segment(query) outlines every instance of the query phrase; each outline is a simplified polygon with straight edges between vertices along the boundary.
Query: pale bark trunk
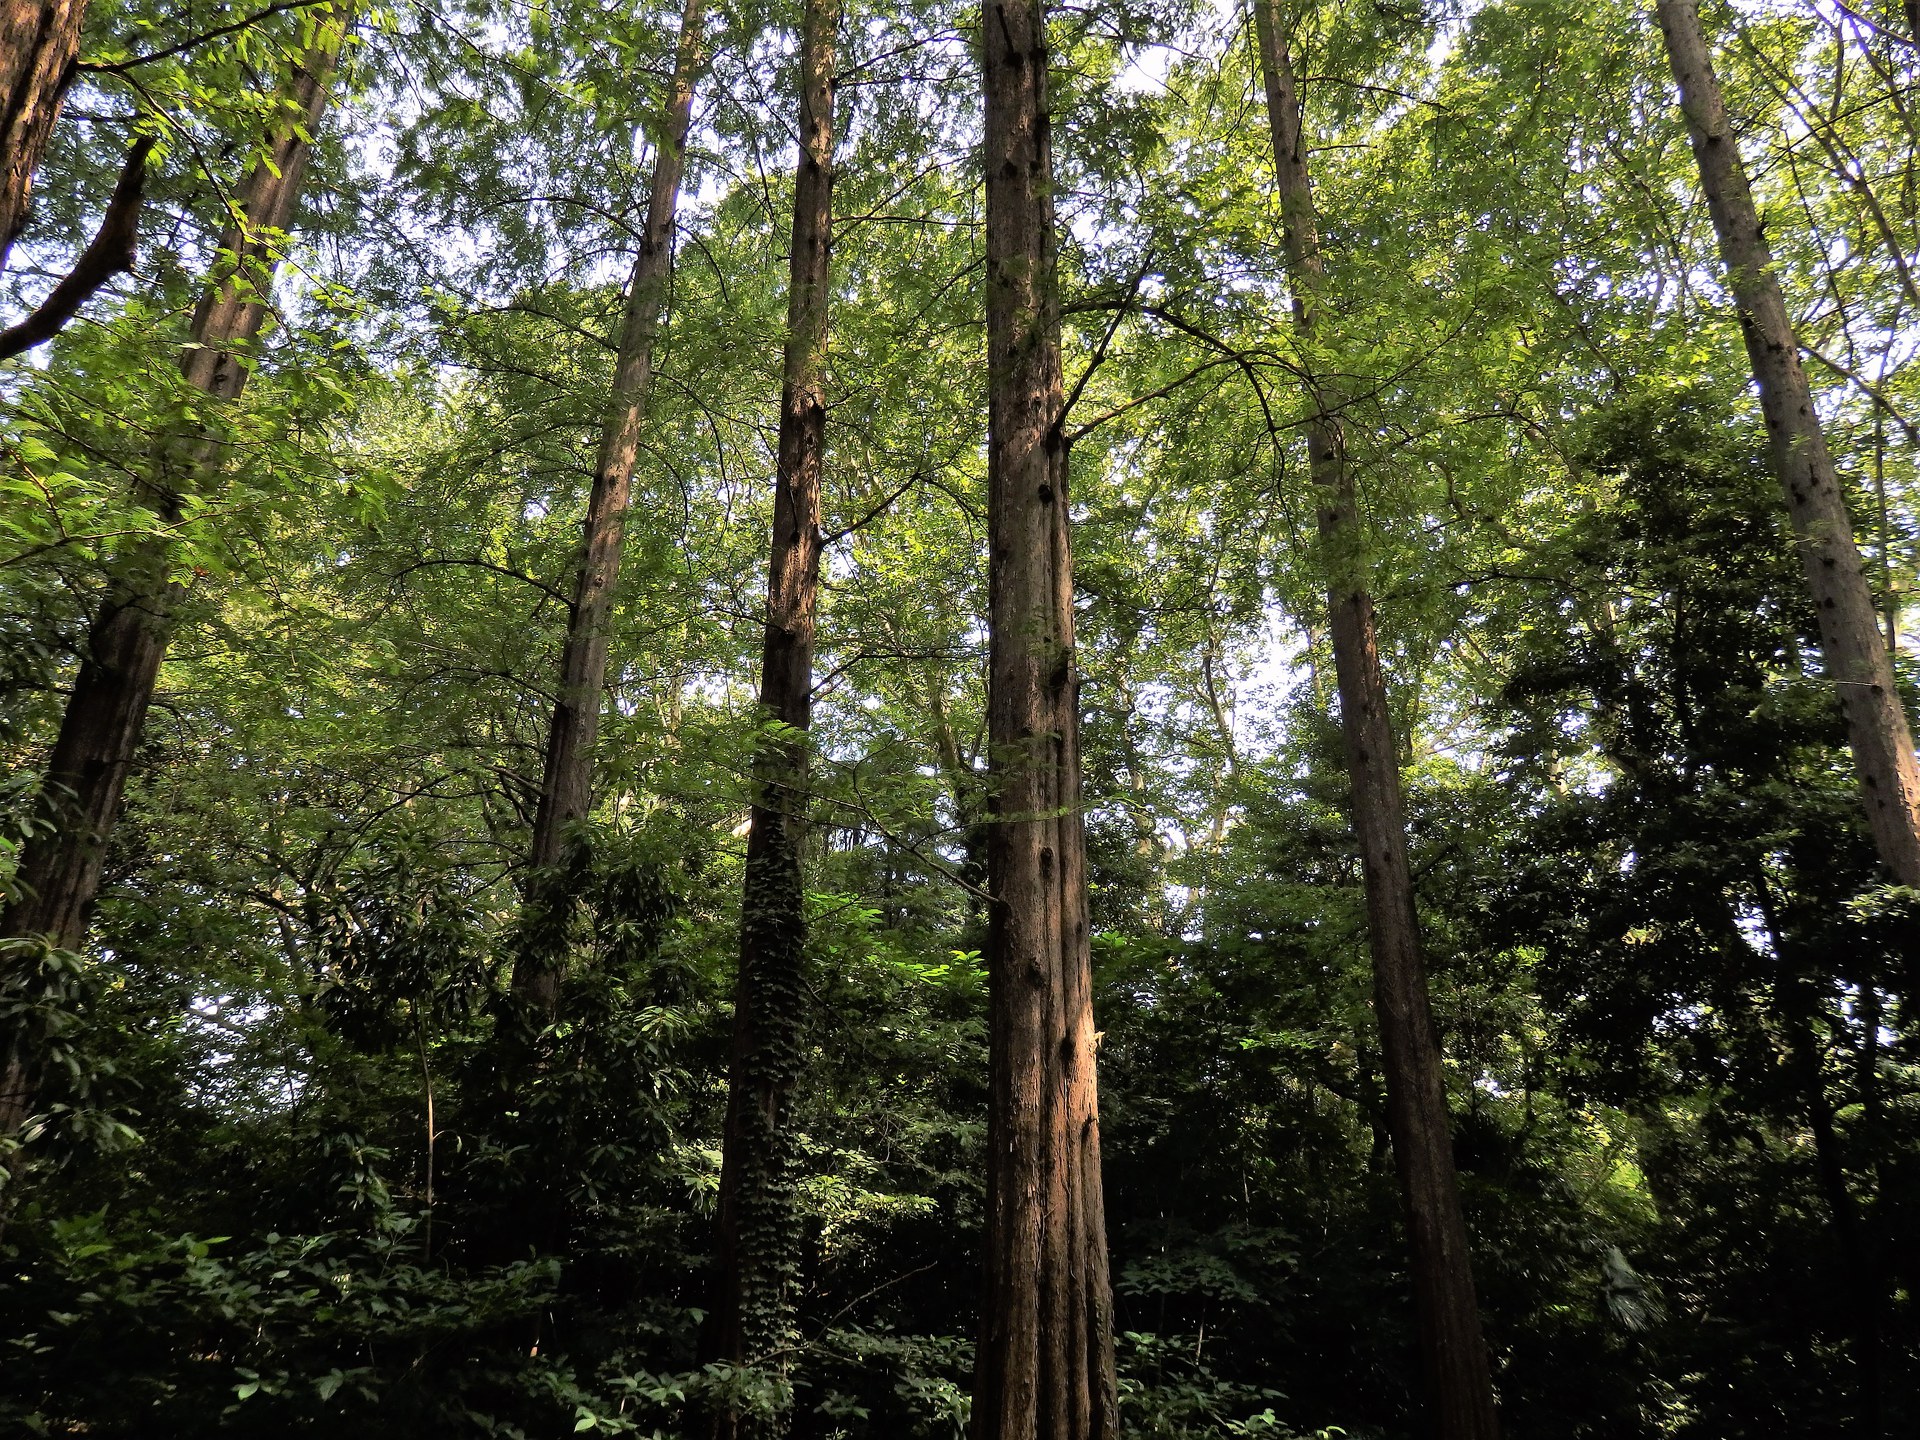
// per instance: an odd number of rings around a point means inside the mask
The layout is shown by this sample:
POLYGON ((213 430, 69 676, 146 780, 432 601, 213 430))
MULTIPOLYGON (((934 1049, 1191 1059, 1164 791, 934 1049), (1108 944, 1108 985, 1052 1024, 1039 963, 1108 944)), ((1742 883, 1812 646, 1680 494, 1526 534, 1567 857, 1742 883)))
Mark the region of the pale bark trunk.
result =
POLYGON ((86 0, 0 0, 0 270, 5 266, 11 244, 25 225, 33 180, 56 121, 77 58, 86 0))
POLYGON ((1100 1162, 1072 603, 1073 597, 1051 162, 1046 17, 1042 0, 990 0, 982 15, 985 101, 986 275, 989 367, 990 759, 989 891, 990 1085, 984 1302, 974 1384, 974 1440, 1110 1440, 1118 1431, 1110 1292, 1100 1162))
MULTIPOLYGON (((1439 1040, 1432 1017, 1413 889, 1396 747, 1377 648, 1353 475, 1348 464, 1338 395, 1317 379, 1308 379, 1313 414, 1307 432, 1311 476, 1317 491, 1321 549, 1328 572, 1330 625, 1352 790, 1352 819, 1363 862, 1377 1018, 1387 1085, 1388 1121, 1408 1229, 1417 1319, 1431 1429, 1442 1440, 1490 1440, 1498 1434, 1497 1413, 1477 1303, 1452 1151, 1439 1040)), ((1283 239, 1297 330, 1305 341, 1313 337, 1324 276, 1299 95, 1277 0, 1253 0, 1283 221, 1283 239)))
MULTIPOLYGON (((41 805, 48 825, 27 844, 0 927, 0 938, 40 941, 68 951, 81 946, 111 838, 184 588, 169 581, 173 547, 163 536, 135 543, 117 565, 93 627, 42 785, 41 805)), ((344 5, 321 22, 313 44, 296 67, 270 140, 269 157, 250 174, 221 245, 215 278, 196 310, 181 373, 191 385, 217 400, 240 394, 249 372, 245 353, 265 322, 274 254, 297 205, 311 134, 328 100, 328 84, 351 20, 344 5)), ((218 459, 218 444, 202 430, 192 429, 168 442, 152 457, 156 473, 145 481, 146 499, 165 520, 177 519, 184 494, 206 480, 218 459)), ((16 1133, 31 1106, 36 1087, 30 1046, 14 1037, 0 1084, 0 1135, 16 1133)))
MULTIPOLYGON (((783 1370, 791 1326, 791 1286, 799 1237, 793 1189, 789 1100, 801 1068, 807 991, 801 856, 806 821, 809 761, 804 735, 810 724, 817 579, 821 548, 820 501, 826 422, 824 385, 830 301, 834 76, 839 0, 807 0, 803 23, 798 124, 799 147, 790 243, 789 302, 760 691, 760 719, 781 729, 760 737, 746 858, 731 1071, 718 1212, 719 1289, 706 1359, 783 1370)), ((719 1415, 715 1433, 730 1436, 750 1428, 731 1412, 719 1415)), ((754 1428, 768 1434, 784 1428, 778 1420, 754 1428)))
MULTIPOLYGON (((625 523, 653 377, 653 351, 668 290, 674 232, 696 78, 703 58, 704 0, 686 0, 678 39, 675 69, 663 114, 641 244, 632 269, 615 367, 588 504, 553 713, 550 722, 530 855, 530 895, 536 910, 565 852, 568 829, 586 817, 592 805, 592 771, 625 523)), ((537 1016, 552 1015, 560 980, 550 948, 535 945, 524 952, 513 970, 513 993, 537 1016)))
POLYGON ((1656 0, 1658 16, 1765 417, 1772 463, 1786 500, 1818 618, 1825 672, 1839 693, 1871 834, 1887 870, 1903 885, 1920 887, 1920 766, 1835 465, 1826 444, 1794 331, 1712 64, 1695 0, 1656 0))

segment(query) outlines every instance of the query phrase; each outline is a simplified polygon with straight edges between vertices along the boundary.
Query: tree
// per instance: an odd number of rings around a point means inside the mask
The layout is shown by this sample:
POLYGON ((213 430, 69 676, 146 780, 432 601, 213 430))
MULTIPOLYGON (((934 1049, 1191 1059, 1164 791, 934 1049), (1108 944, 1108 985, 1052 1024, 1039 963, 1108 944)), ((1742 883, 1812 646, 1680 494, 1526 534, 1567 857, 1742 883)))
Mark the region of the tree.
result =
POLYGON ((1050 131, 1048 18, 1040 0, 997 0, 982 12, 982 63, 985 83, 986 275, 989 375, 989 684, 990 806, 988 854, 991 1073, 989 1111, 985 1284, 974 1386, 973 1433, 977 1440, 1109 1440, 1119 1432, 1100 1156, 1078 724, 1068 486, 1050 131))
MULTIPOLYGON (((1328 606, 1351 788, 1352 821, 1364 865, 1376 1011, 1387 1084, 1389 1124, 1403 1196, 1419 1319, 1422 1357, 1436 1434, 1447 1440, 1479 1440, 1499 1433, 1453 1159, 1439 1038, 1432 1017, 1408 852, 1404 801, 1385 681, 1380 665, 1355 482, 1346 458, 1340 394, 1327 378, 1309 375, 1307 436, 1322 555, 1328 574, 1328 606)), ((1325 278, 1298 84, 1294 75, 1279 0, 1253 0, 1280 202, 1295 328, 1310 346, 1318 326, 1325 278)))
POLYGON ((1808 584, 1820 617, 1822 656, 1848 718, 1850 741, 1872 832, 1888 872, 1901 885, 1920 887, 1920 766, 1838 475, 1800 358, 1800 350, 1707 46, 1696 0, 1657 0, 1658 15, 1705 193, 1766 421, 1773 464, 1800 543, 1808 584))
MULTIPOLYGON (((5 940, 73 951, 83 943, 103 864, 185 588, 172 578, 173 551, 163 536, 139 540, 118 563, 92 629, 41 784, 42 825, 24 849, 0 931, 5 940)), ((187 385, 212 400, 229 401, 240 395, 249 374, 247 351, 266 321, 273 268, 299 199, 311 136, 326 106, 332 74, 351 25, 351 7, 325 9, 289 82, 266 151, 233 204, 231 226, 221 238, 217 272, 196 309, 181 372, 187 385)), ((180 433, 164 437, 141 481, 143 499, 166 521, 177 520, 188 496, 200 492, 217 477, 221 454, 216 436, 189 417, 180 433)), ((10 1036, 4 1082, 0 1082, 0 1136, 16 1134, 31 1108, 36 1082, 30 1036, 10 1036)))
MULTIPOLYGON (((1801 664, 1819 632, 1757 424, 1727 421, 1725 394, 1636 396, 1609 414, 1586 461, 1610 481, 1603 499, 1550 543, 1559 595, 1517 593, 1515 606, 1579 602, 1569 625, 1531 629, 1515 645, 1508 689, 1510 775, 1535 798, 1510 805, 1519 822, 1488 910, 1515 940, 1539 947, 1541 988, 1578 1063, 1566 1082, 1576 1094, 1635 1107, 1658 1137, 1647 1147, 1662 1205, 1724 1241, 1688 1263, 1723 1271, 1722 1287, 1747 1268, 1773 1273, 1739 1343, 1778 1353, 1785 1371, 1833 1370, 1820 1401, 1798 1401, 1809 1423, 1882 1434, 1886 1261, 1902 1245, 1875 1158, 1889 1143, 1882 1114, 1883 995, 1902 988, 1898 922, 1849 901, 1874 887, 1875 853, 1845 774, 1845 724, 1836 696, 1801 664), (1744 1165, 1742 1127, 1779 1147, 1773 1184, 1797 1211, 1794 1232, 1752 1224, 1752 1202, 1724 1177, 1744 1165), (1667 1128, 1666 1114, 1696 1104, 1713 1120, 1692 1137, 1667 1128), (1698 1197, 1668 1168, 1714 1176, 1698 1197), (1590 765, 1610 783, 1563 784, 1590 765)), ((1762 1425, 1785 1378, 1764 1381, 1736 1404, 1762 1425)))
MULTIPOLYGON (((806 0, 802 25, 796 130, 798 144, 790 245, 788 310, 759 700, 762 731, 755 750, 753 803, 748 832, 718 1226, 719 1293, 712 1322, 711 1358, 735 1365, 769 1363, 784 1373, 798 1237, 793 1186, 791 1092, 802 1066, 808 990, 801 856, 809 801, 807 735, 811 723, 815 618, 821 545, 820 509, 826 426, 825 366, 830 303, 835 76, 839 0, 806 0)), ((742 1418, 729 1408, 718 1428, 733 1434, 742 1418)), ((775 1395, 776 1428, 786 1397, 775 1395)))
MULTIPOLYGON (((653 375, 653 351, 666 298, 673 251, 673 238, 696 78, 701 65, 704 0, 687 0, 682 14, 675 63, 658 134, 646 216, 630 278, 613 379, 603 421, 547 741, 529 859, 534 916, 562 899, 546 893, 565 852, 569 828, 585 818, 591 808, 594 750, 606 670, 609 635, 634 469, 644 430, 653 375)), ((513 971, 513 990, 538 1016, 552 1016, 561 977, 545 949, 537 944, 523 952, 513 971)))
MULTIPOLYGON (((795 158, 802 5, 709 12, 597 705, 588 808, 539 877, 526 865, 583 534, 683 4, 494 0, 388 7, 356 32, 352 102, 329 109, 243 394, 215 400, 179 377, 177 350, 311 6, 98 0, 0 304, 26 315, 86 246, 133 141, 152 133, 137 276, 108 282, 47 345, 0 365, 0 887, 47 815, 36 788, 108 583, 154 534, 185 588, 78 954, 25 942, 0 969, 0 1038, 36 1036, 33 1117, 0 1157, 30 1166, 0 1245, 0 1432, 236 1440, 709 1433, 782 1430, 800 1440, 953 1440, 979 1380, 986 1431, 1199 1440, 1433 1433, 1380 1013, 1362 853, 1328 600, 1371 598, 1380 776, 1396 782, 1446 1106, 1427 1138, 1451 1151, 1505 1434, 1723 1440, 1867 1429, 1920 1428, 1920 1163, 1915 892, 1882 882, 1736 327, 1716 324, 1715 242, 1644 0, 1279 5, 1270 50, 1292 68, 1293 215, 1278 188, 1255 11, 1166 4, 988 11, 947 0, 841 9, 833 59, 830 314, 817 516, 779 453, 811 248, 792 239, 826 177, 795 158), (206 439, 208 474, 169 521, 138 483, 206 439), (535 941, 560 993, 551 1019, 502 990, 535 941), (996 62, 991 271, 976 89, 996 62), (811 662, 782 624, 818 550, 811 662), (717 1351, 730 1232, 741 1345, 717 1351), (1103 1256, 1112 1294, 1111 1389, 1097 1335, 1103 1256), (1096 1179, 1085 992, 1099 1026, 1096 1179), (1346 481, 1345 550, 1315 533, 1346 481)), ((1819 411, 1886 608, 1911 698, 1920 376, 1910 275, 1920 131, 1899 4, 1749 7, 1717 56, 1789 314, 1835 377, 1819 411)))

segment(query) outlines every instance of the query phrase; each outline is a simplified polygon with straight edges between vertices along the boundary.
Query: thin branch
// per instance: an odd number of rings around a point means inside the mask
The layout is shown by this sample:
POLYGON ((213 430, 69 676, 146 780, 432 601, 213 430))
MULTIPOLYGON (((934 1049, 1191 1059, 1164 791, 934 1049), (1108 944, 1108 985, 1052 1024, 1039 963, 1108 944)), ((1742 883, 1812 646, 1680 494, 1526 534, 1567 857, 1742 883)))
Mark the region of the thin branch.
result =
POLYGON ((1909 49, 1920 49, 1920 39, 1903 35, 1898 32, 1885 27, 1841 0, 1833 0, 1836 9, 1874 33, 1891 42, 1909 49))
POLYGON ((564 605, 571 607, 572 600, 560 591, 540 580, 523 572, 475 557, 471 558, 450 557, 446 558, 426 558, 415 561, 390 574, 388 578, 390 582, 397 582, 415 571, 427 568, 458 566, 478 568, 521 581, 535 588, 564 605))
POLYGON ((1151 254, 1142 263, 1128 286, 1125 298, 1114 307, 1107 326, 1099 343, 1062 404, 1057 423, 1062 425, 1095 372, 1104 361, 1117 330, 1128 312, 1128 307, 1139 294, 1140 288, 1151 268, 1151 254))
POLYGON ((1829 357, 1810 345, 1802 343, 1803 352, 1837 375, 1860 390, 1901 429, 1910 444, 1920 445, 1920 429, 1897 409, 1880 388, 1853 369, 1829 357))
POLYGON ((80 61, 75 64, 75 69, 84 72, 123 75, 129 70, 180 54, 214 40, 239 32, 278 14, 320 5, 332 4, 334 0, 280 0, 251 15, 160 50, 123 61, 111 63, 80 61))
POLYGON ((917 471, 912 474, 893 491, 871 508, 856 521, 822 536, 822 546, 830 545, 863 528, 887 509, 908 490, 925 478, 923 472, 917 471))
POLYGON ((1183 385, 1209 371, 1227 365, 1237 365, 1238 356, 1224 355, 1202 363, 1168 384, 1138 396, 1100 415, 1069 433, 1066 438, 1070 444, 1075 443, 1100 425, 1144 404, 1168 396, 1183 385))

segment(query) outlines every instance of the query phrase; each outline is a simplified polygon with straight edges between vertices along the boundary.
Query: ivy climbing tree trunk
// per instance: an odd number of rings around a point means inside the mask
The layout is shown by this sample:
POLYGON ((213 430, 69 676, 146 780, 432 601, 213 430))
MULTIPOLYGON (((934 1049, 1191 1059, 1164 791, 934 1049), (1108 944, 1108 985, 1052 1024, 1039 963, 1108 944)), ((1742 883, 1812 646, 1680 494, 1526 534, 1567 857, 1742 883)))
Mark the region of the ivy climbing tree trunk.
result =
MULTIPOLYGON (((1309 359, 1307 440, 1323 560, 1328 574, 1330 627, 1351 785, 1352 820, 1363 861, 1376 1010, 1387 1086, 1389 1127, 1408 1230, 1419 1335, 1431 1428, 1440 1440, 1490 1440, 1498 1434, 1497 1414, 1478 1308, 1451 1144, 1440 1046, 1433 1020, 1416 913, 1395 739, 1378 654, 1353 473, 1347 459, 1339 393, 1313 373, 1309 359)), ((1303 112, 1279 0, 1253 0, 1283 226, 1283 242, 1297 332, 1311 357, 1325 275, 1303 128, 1303 112)))
POLYGON ((86 0, 0 0, 0 269, 5 267, 10 247, 25 224, 34 177, 56 121, 77 58, 86 0))
MULTIPOLYGON (((826 421, 824 387, 830 300, 835 62, 840 0, 807 0, 803 22, 797 131, 799 142, 791 231, 788 316, 760 688, 761 722, 746 859, 729 1092, 718 1208, 719 1285, 706 1359, 784 1371, 791 1326, 791 1287, 799 1238, 793 1191, 789 1106, 804 1047, 806 986, 801 847, 806 819, 815 613, 821 543, 820 500, 826 421)), ((785 1387, 776 1385, 771 1420, 752 1419, 728 1406, 718 1417, 718 1435, 784 1430, 785 1387)))
MULTIPOLYGON (((678 38, 675 67, 658 134, 644 231, 631 274, 614 371, 584 525, 554 707, 549 727, 530 855, 529 911, 538 916, 555 899, 542 893, 558 883, 569 828, 590 813, 593 760, 607 662, 609 635, 632 483, 653 377, 653 352, 668 291, 674 231, 696 78, 703 59, 704 0, 686 0, 678 38)), ((536 1017, 552 1016, 561 980, 552 946, 534 945, 523 950, 513 969, 514 996, 536 1017)))
POLYGON ((1846 503, 1800 358, 1799 347, 1709 54, 1696 0, 1657 0, 1657 12, 1767 425, 1771 460, 1790 514, 1818 618, 1824 667, 1838 691, 1870 829, 1885 867, 1901 885, 1920 887, 1920 765, 1846 503))
POLYGON ((1051 159, 1046 16, 1042 0, 990 0, 982 14, 989 416, 989 891, 990 1085, 983 1310, 976 1360, 972 1430, 975 1440, 1108 1440, 1118 1434, 1110 1288, 1101 1177, 1078 728, 1068 484, 1051 159))
MULTIPOLYGON (((72 950, 81 946, 111 838, 184 589, 170 579, 175 549, 163 535, 136 542, 116 564, 69 699, 41 788, 42 828, 28 841, 0 927, 0 938, 72 950)), ((264 157, 245 182, 220 245, 217 273, 197 307, 181 371, 189 386, 215 401, 230 401, 241 393, 249 373, 248 350, 264 325, 273 270, 299 197, 310 137, 327 103, 329 82, 351 22, 350 7, 343 5, 318 15, 311 42, 293 71, 264 157)), ((208 424, 190 417, 182 432, 157 448, 143 497, 166 523, 179 519, 185 495, 205 486, 219 466, 220 447, 208 424)), ((31 1108, 37 1084, 30 1036, 11 1036, 0 1091, 0 1136, 16 1133, 31 1108)))

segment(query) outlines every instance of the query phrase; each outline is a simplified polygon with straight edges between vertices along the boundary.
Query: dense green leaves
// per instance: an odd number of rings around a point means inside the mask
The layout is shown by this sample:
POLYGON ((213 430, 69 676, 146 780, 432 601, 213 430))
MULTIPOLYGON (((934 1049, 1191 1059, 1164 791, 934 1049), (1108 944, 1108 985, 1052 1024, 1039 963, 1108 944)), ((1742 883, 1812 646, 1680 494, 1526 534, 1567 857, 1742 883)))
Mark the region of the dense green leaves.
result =
MULTIPOLYGON (((1297 375, 1340 375, 1402 754, 1475 1263, 1508 1434, 1731 1437, 1906 1433, 1920 1420, 1920 910, 1881 883, 1660 52, 1645 6, 1498 3, 1302 6, 1300 65, 1336 323, 1302 353, 1285 292, 1272 173, 1245 18, 1233 7, 1061 8, 1054 23, 1068 385, 1104 1142, 1126 1423, 1140 1437, 1404 1436, 1417 1432, 1410 1308, 1312 532, 1297 375)), ((14 946, 0 975, 0 1030, 50 1059, 34 1121, 10 1142, 0 1239, 0 1423, 37 1434, 682 1435, 718 1392, 772 1406, 767 1376, 695 1365, 708 1269, 751 756, 781 346, 795 6, 731 6, 703 80, 658 375, 624 556, 598 770, 598 806, 553 891, 529 896, 521 869, 551 697, 548 693, 677 7, 463 1, 364 10, 240 403, 215 411, 178 378, 208 254, 308 8, 95 2, 66 108, 0 303, 22 313, 72 261, 136 132, 159 137, 140 263, 44 350, 0 370, 0 877, 10 876, 89 619, 116 560, 157 530, 189 592, 84 955, 14 946), (162 440, 213 426, 221 452, 176 521, 153 506, 162 440), (528 1036, 505 1003, 516 954, 537 946, 566 975, 559 1016, 528 1036)), ((936 3, 849 7, 839 100, 826 532, 810 823, 810 1025, 796 1103, 804 1234, 795 1259, 794 1434, 953 1437, 963 1433, 975 1332, 987 1046, 984 1033, 985 420, 975 10, 936 3)), ((1723 7, 1720 62, 1875 583, 1909 681, 1920 372, 1914 364, 1915 117, 1905 7, 1793 3, 1723 7)))

